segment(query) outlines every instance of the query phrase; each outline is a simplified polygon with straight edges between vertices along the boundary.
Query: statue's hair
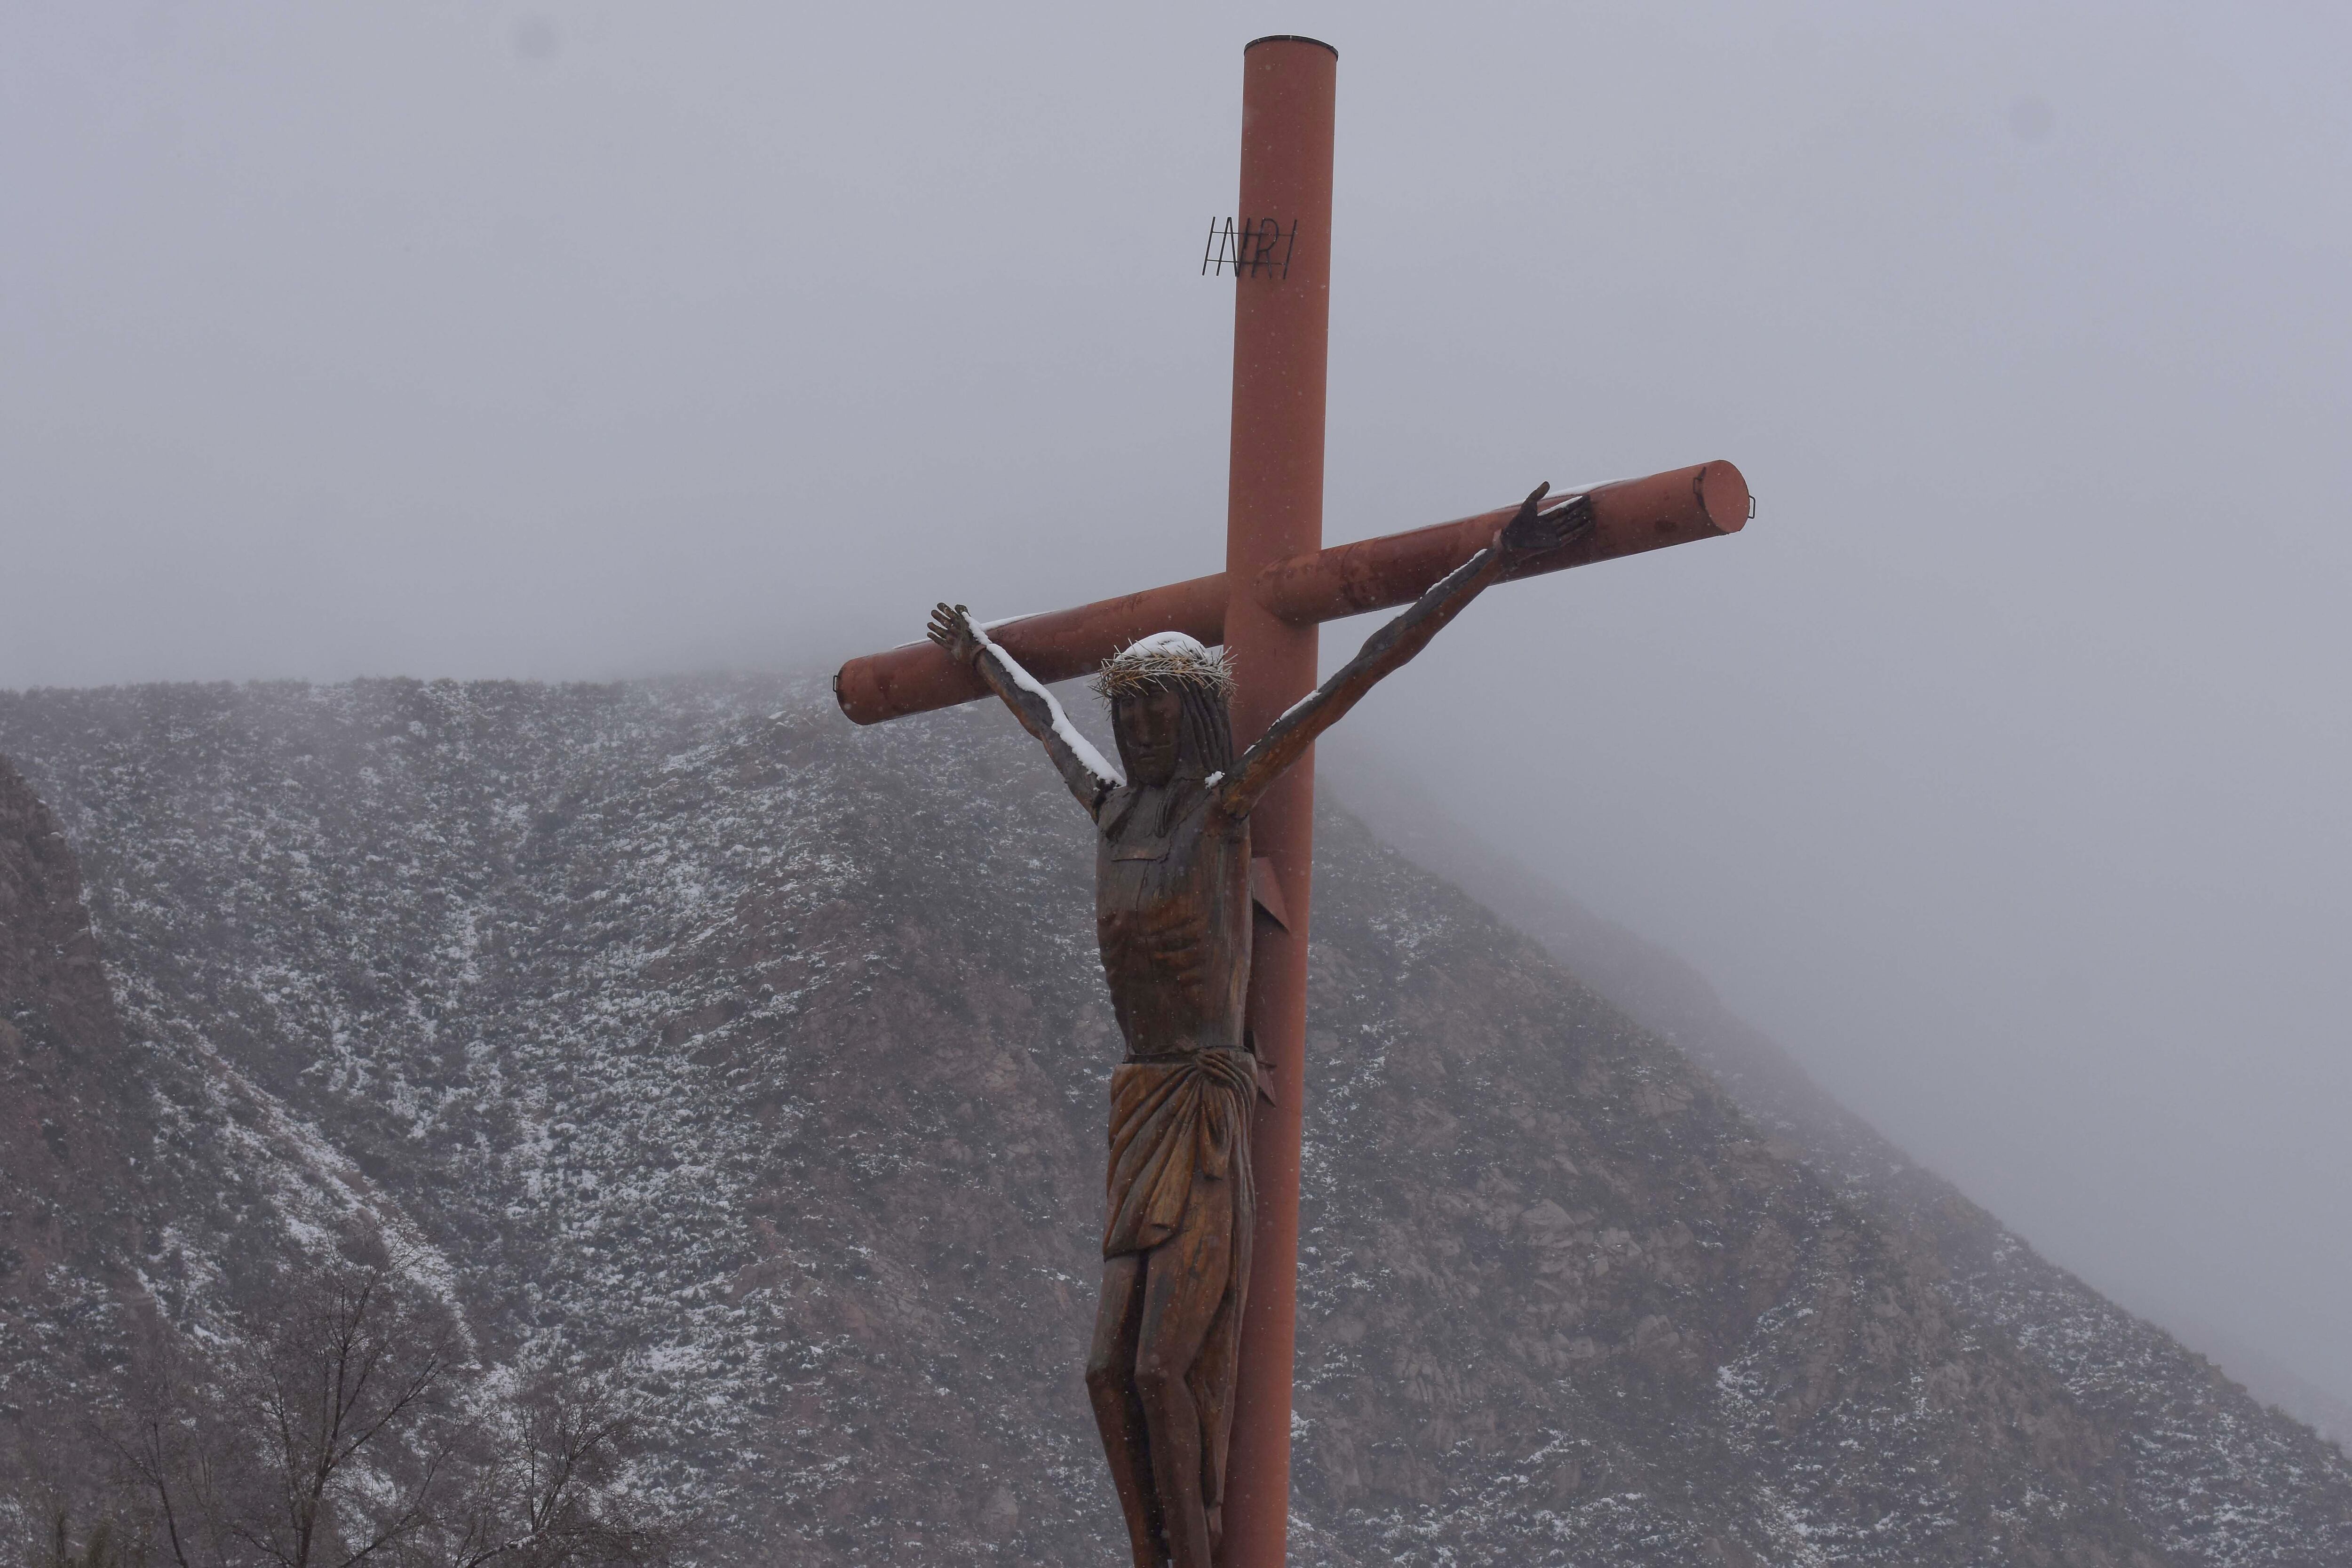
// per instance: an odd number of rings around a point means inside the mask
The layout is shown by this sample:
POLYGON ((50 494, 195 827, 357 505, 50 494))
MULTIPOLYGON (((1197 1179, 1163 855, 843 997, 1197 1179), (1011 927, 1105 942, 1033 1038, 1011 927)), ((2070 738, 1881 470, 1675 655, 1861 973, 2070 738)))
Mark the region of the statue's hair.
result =
POLYGON ((1163 632, 1138 640, 1103 664, 1093 684, 1097 691, 1108 701, 1155 689, 1197 685, 1206 687, 1221 700, 1229 700, 1234 688, 1233 663, 1223 648, 1209 649, 1190 636, 1178 632, 1163 632))

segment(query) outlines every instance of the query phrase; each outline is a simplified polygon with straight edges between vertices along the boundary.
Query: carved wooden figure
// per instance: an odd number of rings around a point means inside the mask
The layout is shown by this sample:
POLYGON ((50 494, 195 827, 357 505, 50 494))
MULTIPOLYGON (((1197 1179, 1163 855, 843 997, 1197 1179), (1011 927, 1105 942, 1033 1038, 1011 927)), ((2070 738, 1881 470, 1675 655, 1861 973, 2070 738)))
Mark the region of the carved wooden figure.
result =
POLYGON ((1259 1063, 1243 1025, 1252 944, 1249 816, 1259 796, 1379 680, 1409 660, 1475 596, 1527 558, 1558 548, 1592 516, 1582 494, 1545 505, 1542 485, 1488 544, 1368 640, 1360 653, 1235 759, 1227 709, 1233 678, 1223 655, 1179 632, 1144 637, 1106 663, 1096 685, 1108 703, 1123 773, 1109 766, 1069 723, 1054 698, 957 605, 938 605, 927 635, 954 658, 971 665, 1038 740, 1097 828, 1097 930, 1106 977, 1127 1053, 1112 1075, 1102 1289, 1086 1380, 1139 1568, 1210 1568, 1220 1538, 1239 1332, 1248 1285, 1254 1206, 1248 1125, 1260 1084, 1259 1063))

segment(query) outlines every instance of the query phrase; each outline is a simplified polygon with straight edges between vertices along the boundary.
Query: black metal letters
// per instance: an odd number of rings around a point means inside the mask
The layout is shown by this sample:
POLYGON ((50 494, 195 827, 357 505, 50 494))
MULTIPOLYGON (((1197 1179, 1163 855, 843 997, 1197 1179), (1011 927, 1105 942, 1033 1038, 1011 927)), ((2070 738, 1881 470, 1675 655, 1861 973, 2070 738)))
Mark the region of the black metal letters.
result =
POLYGON ((1276 217, 1212 219, 1201 270, 1202 275, 1223 275, 1228 267, 1236 279, 1243 276, 1286 278, 1298 233, 1297 219, 1286 230, 1276 217))

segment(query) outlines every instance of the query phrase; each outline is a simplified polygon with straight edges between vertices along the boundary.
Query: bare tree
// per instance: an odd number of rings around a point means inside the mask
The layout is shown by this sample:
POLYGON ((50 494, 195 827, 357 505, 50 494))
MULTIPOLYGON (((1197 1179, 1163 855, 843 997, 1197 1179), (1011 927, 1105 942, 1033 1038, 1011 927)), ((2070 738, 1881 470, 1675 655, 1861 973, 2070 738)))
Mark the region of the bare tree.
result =
POLYGON ((656 1568, 675 1555, 676 1533, 646 1521, 616 1489, 635 1422, 609 1385, 578 1375, 541 1374, 517 1398, 492 1398, 478 1368, 460 1356, 450 1315, 378 1263, 307 1268, 282 1276, 267 1311, 248 1315, 242 1341, 208 1356, 166 1347, 152 1357, 141 1394, 113 1439, 155 1558, 176 1568, 656 1568))
POLYGON ((221 1354, 210 1378, 198 1381, 186 1356, 168 1356, 157 1366, 117 1449, 154 1512, 161 1553, 181 1568, 344 1568, 391 1556, 425 1530, 465 1432, 449 1402, 452 1332, 446 1313, 408 1291, 382 1266, 341 1265, 289 1271, 278 1282, 268 1312, 250 1316, 245 1339, 221 1354))
POLYGON ((257 1561, 287 1568, 350 1568, 411 1538, 426 1525, 434 1492, 457 1441, 444 1397, 452 1358, 446 1319, 405 1298, 384 1269, 360 1267, 322 1271, 301 1280, 283 1313, 266 1323, 255 1353, 234 1363, 226 1392, 231 1424, 244 1425, 242 1449, 261 1454, 261 1463, 240 1474, 223 1523, 257 1561))
POLYGON ((174 1342, 161 1340, 152 1347, 131 1409, 111 1430, 112 1445, 129 1489, 149 1510, 156 1547, 166 1561, 185 1566, 209 1559, 204 1548, 210 1534, 211 1471, 184 1359, 174 1342))

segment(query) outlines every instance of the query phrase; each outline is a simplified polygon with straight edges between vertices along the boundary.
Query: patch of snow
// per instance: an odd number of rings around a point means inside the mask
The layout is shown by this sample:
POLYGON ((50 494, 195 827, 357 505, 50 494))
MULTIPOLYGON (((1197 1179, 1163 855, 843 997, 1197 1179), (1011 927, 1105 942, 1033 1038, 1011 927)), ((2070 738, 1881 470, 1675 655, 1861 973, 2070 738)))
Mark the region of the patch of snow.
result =
POLYGON ((1125 784, 1124 773, 1110 763, 1070 721, 1051 691, 987 636, 984 628, 975 626, 974 634, 985 655, 992 655, 1007 676, 1021 689, 1041 699, 1048 710, 1050 726, 1055 733, 1096 776, 1116 785, 1125 784))

